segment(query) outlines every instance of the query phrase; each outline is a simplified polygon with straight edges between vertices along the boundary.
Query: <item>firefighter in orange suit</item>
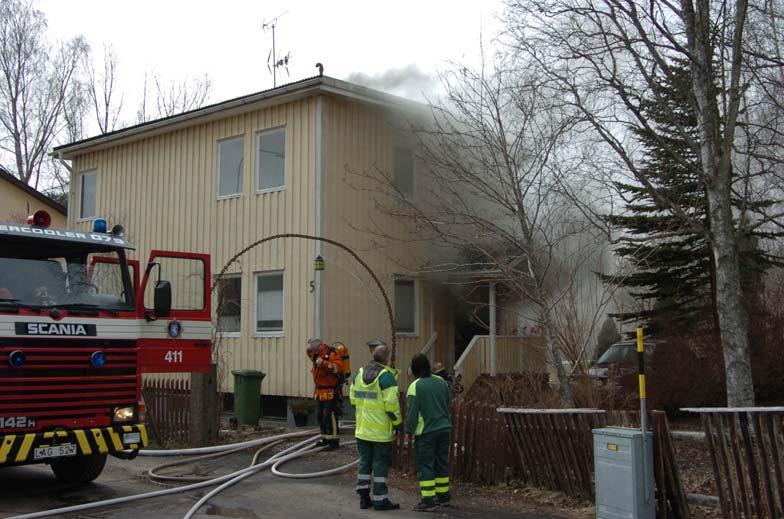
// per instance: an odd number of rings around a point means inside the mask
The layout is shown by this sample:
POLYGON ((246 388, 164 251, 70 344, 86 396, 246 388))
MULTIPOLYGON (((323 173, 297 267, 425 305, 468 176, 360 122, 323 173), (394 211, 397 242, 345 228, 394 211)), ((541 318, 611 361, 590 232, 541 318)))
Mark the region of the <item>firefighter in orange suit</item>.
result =
POLYGON ((341 401, 343 380, 343 372, 342 359, 339 353, 317 338, 308 340, 307 354, 312 363, 311 371, 316 388, 315 397, 318 402, 317 418, 320 425, 321 435, 320 446, 326 446, 328 450, 333 450, 339 447, 338 415, 341 401))

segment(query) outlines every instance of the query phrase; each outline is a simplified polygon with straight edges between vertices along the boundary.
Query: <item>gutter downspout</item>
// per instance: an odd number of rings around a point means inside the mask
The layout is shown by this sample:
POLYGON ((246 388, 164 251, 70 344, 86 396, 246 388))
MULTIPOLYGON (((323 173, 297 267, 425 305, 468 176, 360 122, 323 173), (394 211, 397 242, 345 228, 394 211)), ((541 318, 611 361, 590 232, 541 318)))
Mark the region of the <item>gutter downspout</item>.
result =
MULTIPOLYGON (((316 97, 315 148, 315 235, 323 238, 323 205, 324 177, 323 114, 323 96, 316 97)), ((318 270, 314 274, 314 336, 323 340, 323 328, 322 324, 323 314, 322 271, 318 270)), ((323 242, 316 240, 315 249, 316 257, 323 256, 323 242)))
MULTIPOLYGON (((57 158, 62 167, 63 167, 69 172, 70 176, 69 188, 68 205, 65 207, 70 208, 73 194, 74 184, 75 180, 73 174, 73 168, 64 162, 62 151, 58 151, 57 158)), ((66 221, 70 220, 71 213, 70 209, 66 210, 66 221)), ((70 223, 71 222, 67 223, 67 227, 71 227, 70 223)))

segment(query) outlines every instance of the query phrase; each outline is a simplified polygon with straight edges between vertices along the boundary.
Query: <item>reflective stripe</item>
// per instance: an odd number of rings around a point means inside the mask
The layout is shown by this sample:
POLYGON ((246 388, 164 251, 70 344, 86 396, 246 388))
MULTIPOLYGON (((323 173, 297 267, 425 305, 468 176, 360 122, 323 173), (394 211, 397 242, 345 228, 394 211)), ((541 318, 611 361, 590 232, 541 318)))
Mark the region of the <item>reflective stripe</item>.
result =
POLYGON ((84 430, 78 429, 75 432, 76 437, 80 447, 83 453, 88 455, 92 453, 92 448, 91 448, 84 430))
POLYGON ((378 394, 372 391, 365 391, 355 390, 354 395, 355 399, 368 399, 377 400, 378 398, 378 394))
POLYGON ((22 444, 18 453, 15 460, 18 464, 23 461, 27 458, 29 451, 35 439, 35 434, 29 434, 24 437, 22 444))
POLYGON ((435 491, 438 493, 446 493, 449 491, 449 487, 448 485, 446 486, 437 486, 435 487, 435 491))
POLYGON ((362 474, 359 474, 357 477, 358 480, 363 481, 368 481, 372 480, 371 475, 362 474))
POLYGON ((370 486, 370 484, 368 483, 361 483, 356 486, 356 490, 369 490, 370 486))
POLYGON ((436 491, 434 490, 428 490, 422 489, 421 491, 421 495, 424 497, 435 497, 436 495, 436 491))
POLYGON ((436 477, 434 481, 435 481, 436 484, 448 484, 449 482, 449 478, 447 477, 436 477))
POLYGON ((388 498, 388 494, 385 494, 381 495, 372 495, 371 497, 373 501, 383 501, 383 500, 388 498))
POLYGON ((388 479, 389 478, 383 477, 376 477, 373 479, 374 483, 387 483, 388 479))
POLYGON ((420 487, 433 487, 435 486, 436 482, 435 480, 423 480, 421 481, 420 482, 420 487))

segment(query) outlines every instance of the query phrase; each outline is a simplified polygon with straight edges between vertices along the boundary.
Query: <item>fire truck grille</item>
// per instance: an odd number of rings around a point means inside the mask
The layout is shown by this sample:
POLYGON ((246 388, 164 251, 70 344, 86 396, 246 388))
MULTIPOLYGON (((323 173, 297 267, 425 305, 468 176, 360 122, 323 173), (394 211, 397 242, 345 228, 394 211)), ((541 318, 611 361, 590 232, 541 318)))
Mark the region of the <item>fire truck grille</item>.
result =
POLYGON ((0 340, 0 417, 25 417, 29 420, 34 420, 37 428, 83 425, 108 425, 113 407, 135 404, 137 397, 137 354, 135 341, 36 339, 14 339, 0 340), (24 353, 23 367, 13 368, 9 362, 11 353, 18 350, 24 353), (100 350, 105 356, 105 364, 99 368, 92 365, 91 355, 100 350))

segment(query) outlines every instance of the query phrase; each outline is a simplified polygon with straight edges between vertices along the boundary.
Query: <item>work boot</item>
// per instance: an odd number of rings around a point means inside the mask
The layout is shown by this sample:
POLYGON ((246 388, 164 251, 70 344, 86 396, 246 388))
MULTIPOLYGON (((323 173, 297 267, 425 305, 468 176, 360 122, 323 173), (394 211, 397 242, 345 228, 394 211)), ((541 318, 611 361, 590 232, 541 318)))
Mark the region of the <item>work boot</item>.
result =
POLYGON ((329 441, 325 441, 322 445, 323 447, 322 451, 325 452, 329 451, 333 451, 339 448, 339 442, 335 441, 327 440, 329 441))
POLYGON ((360 499, 360 509, 368 509, 372 507, 372 501, 370 497, 369 492, 361 492, 359 493, 360 499))
POLYGON ((400 505, 396 503, 391 502, 388 498, 383 499, 385 500, 374 502, 373 506, 374 510, 378 511, 395 510, 400 509, 400 505))
POLYGON ((436 503, 439 506, 446 507, 450 506, 451 496, 447 493, 443 494, 437 494, 436 503))
POLYGON ((436 508, 436 504, 434 500, 429 500, 423 499, 413 507, 413 510, 419 512, 434 512, 436 508))

